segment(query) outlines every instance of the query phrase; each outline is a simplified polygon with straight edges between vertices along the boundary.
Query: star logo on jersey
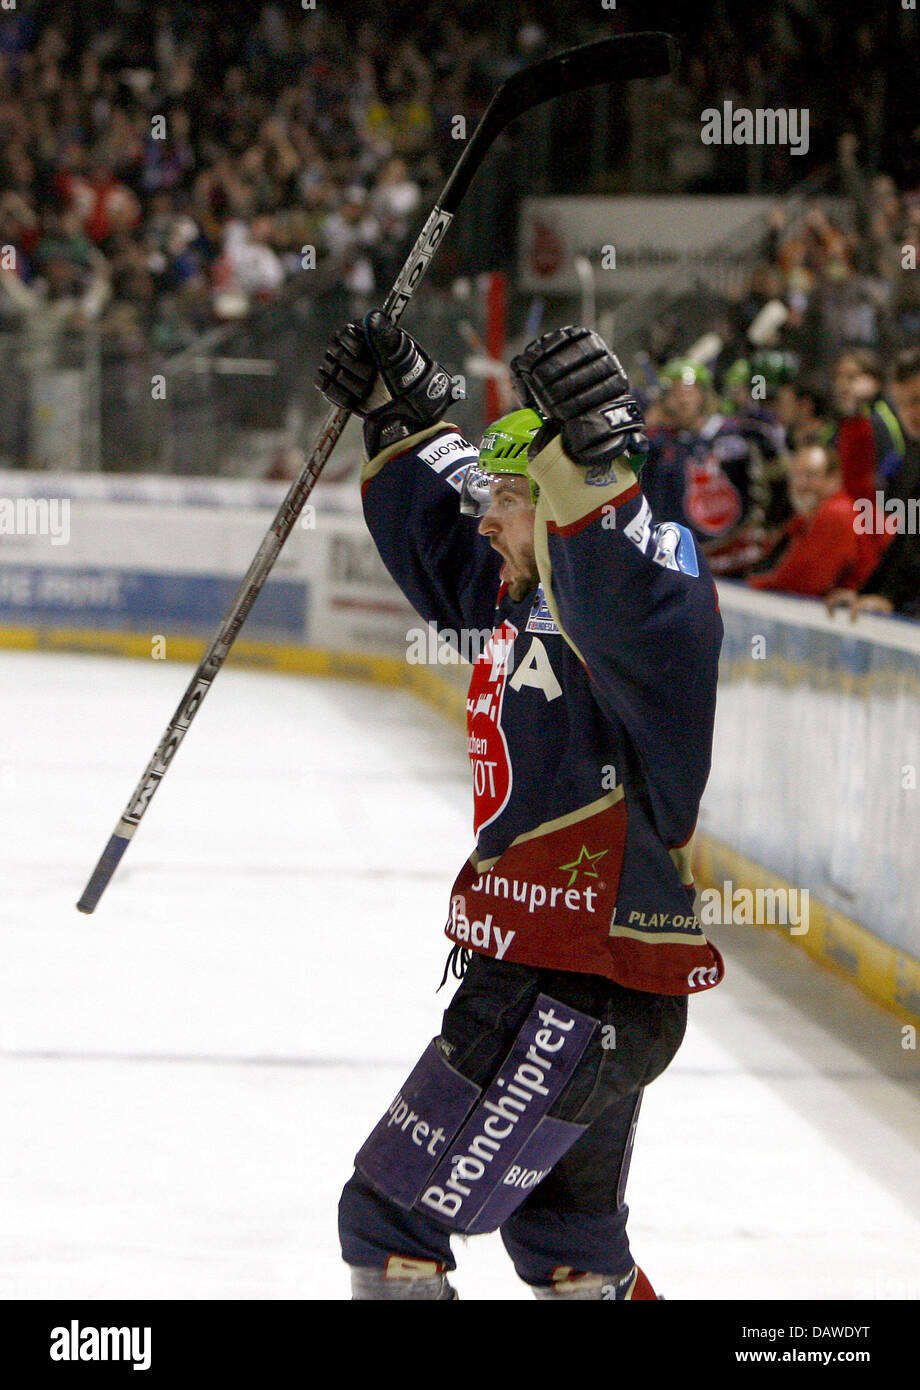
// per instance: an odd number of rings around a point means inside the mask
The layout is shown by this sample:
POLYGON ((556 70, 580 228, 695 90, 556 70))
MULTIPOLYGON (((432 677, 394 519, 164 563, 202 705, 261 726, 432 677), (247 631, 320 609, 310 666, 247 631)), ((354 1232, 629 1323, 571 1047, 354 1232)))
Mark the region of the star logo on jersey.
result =
POLYGON ((607 854, 607 850, 600 851, 593 854, 588 851, 586 846, 582 845, 578 858, 566 864, 557 867, 563 871, 570 871, 570 878, 567 887, 571 888, 577 880, 579 871, 588 877, 599 878, 596 867, 591 867, 607 854))

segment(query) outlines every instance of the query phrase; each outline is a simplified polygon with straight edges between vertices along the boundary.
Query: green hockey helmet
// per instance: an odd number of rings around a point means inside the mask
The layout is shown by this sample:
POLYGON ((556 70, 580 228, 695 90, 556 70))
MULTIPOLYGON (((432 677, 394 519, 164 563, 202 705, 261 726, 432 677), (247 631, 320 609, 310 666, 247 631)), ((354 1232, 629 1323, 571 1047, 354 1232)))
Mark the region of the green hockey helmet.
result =
POLYGON ((531 503, 535 505, 539 492, 538 486, 529 473, 528 448, 544 422, 536 411, 528 408, 514 411, 498 419, 486 430, 480 445, 478 461, 467 469, 461 492, 460 507, 463 514, 481 517, 485 515, 491 504, 493 491, 500 480, 510 474, 528 479, 531 503))
POLYGON ((734 390, 743 386, 750 389, 752 369, 750 361, 745 358, 738 358, 726 369, 723 379, 724 388, 729 391, 734 390))
POLYGON ((668 385, 679 383, 689 386, 698 385, 706 391, 712 387, 712 373, 704 364, 695 362, 688 358, 674 358, 663 367, 659 374, 660 380, 668 385))
POLYGON ((767 389, 775 392, 780 386, 793 383, 797 378, 800 362, 797 354, 787 351, 763 349, 755 353, 752 358, 752 372, 764 376, 767 389))

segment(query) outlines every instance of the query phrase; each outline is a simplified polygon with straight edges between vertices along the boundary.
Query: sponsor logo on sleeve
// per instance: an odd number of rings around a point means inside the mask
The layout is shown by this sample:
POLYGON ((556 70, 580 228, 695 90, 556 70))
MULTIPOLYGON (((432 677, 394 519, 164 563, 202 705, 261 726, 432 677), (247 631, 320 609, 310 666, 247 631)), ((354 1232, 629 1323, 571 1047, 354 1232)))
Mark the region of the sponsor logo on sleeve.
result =
POLYGON ((419 458, 441 476, 448 475, 446 480, 459 491, 463 474, 468 466, 478 458, 478 453, 474 446, 456 431, 452 431, 425 444, 418 452, 419 458))

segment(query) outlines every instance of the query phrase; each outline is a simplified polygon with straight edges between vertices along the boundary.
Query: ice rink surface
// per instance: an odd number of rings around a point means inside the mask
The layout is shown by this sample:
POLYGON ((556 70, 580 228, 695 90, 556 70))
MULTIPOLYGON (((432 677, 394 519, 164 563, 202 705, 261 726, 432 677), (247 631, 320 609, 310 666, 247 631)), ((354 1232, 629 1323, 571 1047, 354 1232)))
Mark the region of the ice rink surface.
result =
MULTIPOLYGON (((79 915, 73 905, 185 687, 191 668, 88 656, 0 652, 0 1069, 4 1136, 0 1149, 0 1299, 329 1299, 349 1296, 336 1238, 336 1201, 356 1151, 437 1029, 450 987, 435 995, 449 944, 441 932, 453 877, 471 848, 471 799, 462 732, 407 694, 342 682, 310 681, 230 668, 222 673, 94 916, 79 915)), ((771 931, 736 927, 713 933, 728 963, 724 984, 691 1002, 688 1036, 671 1069, 645 1093, 628 1192, 633 1254, 669 1299, 920 1298, 920 1053, 901 1048, 901 1025, 771 931)), ((496 1235, 454 1241, 461 1298, 528 1299, 496 1235)))

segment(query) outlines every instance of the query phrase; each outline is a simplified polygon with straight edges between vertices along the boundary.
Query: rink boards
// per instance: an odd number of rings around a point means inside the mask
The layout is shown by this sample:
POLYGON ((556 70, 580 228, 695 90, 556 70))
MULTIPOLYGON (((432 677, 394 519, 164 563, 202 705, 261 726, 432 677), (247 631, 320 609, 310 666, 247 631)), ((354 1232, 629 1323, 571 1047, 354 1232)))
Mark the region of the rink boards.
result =
MULTIPOLYGON (((700 884, 721 888, 809 890, 808 930, 789 938, 902 1017, 920 1020, 920 632, 917 625, 891 619, 831 620, 818 602, 761 594, 723 583, 720 595, 725 631, 713 767, 701 815, 696 870, 700 884)), ((152 659, 197 660, 232 597, 285 490, 282 484, 106 476, 6 474, 4 497, 48 504, 6 511, 6 532, 0 539, 0 645, 108 652, 152 659)), ((291 672, 336 675, 406 685, 460 721, 465 717, 463 668, 455 664, 409 664, 410 634, 422 625, 387 576, 357 510, 354 493, 329 486, 292 534, 244 628, 231 659, 291 672)))

